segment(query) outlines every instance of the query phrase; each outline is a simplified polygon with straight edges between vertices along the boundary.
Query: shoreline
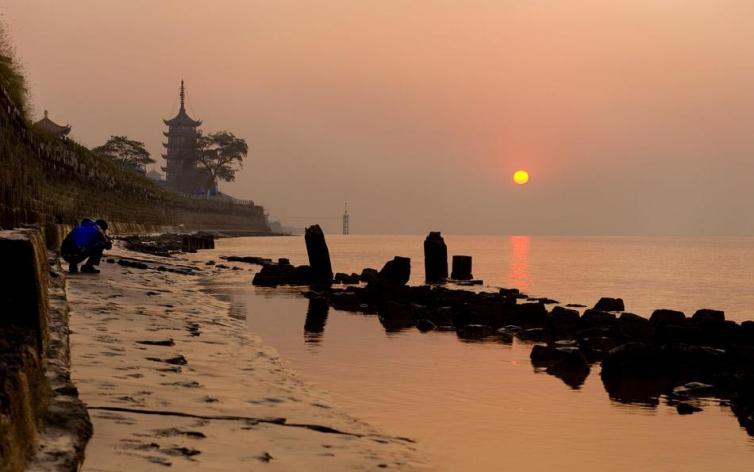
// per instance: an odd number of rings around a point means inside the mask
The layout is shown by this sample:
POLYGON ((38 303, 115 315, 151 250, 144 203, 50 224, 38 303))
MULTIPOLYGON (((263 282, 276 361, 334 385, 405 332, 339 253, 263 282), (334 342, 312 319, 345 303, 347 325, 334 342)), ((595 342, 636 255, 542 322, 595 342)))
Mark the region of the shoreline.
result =
POLYGON ((329 398, 302 382, 273 349, 247 330, 245 322, 229 303, 213 295, 203 280, 237 283, 243 273, 248 284, 251 272, 219 269, 210 265, 200 266, 199 258, 162 258, 115 248, 105 259, 122 258, 142 261, 148 269, 103 263, 99 277, 69 277, 73 376, 94 423, 94 435, 87 449, 83 470, 163 469, 167 465, 234 471, 260 462, 275 470, 306 469, 349 470, 387 467, 408 470, 424 469, 423 461, 410 440, 385 435, 330 404, 329 398), (172 264, 194 266, 194 274, 154 270, 172 264), (239 451, 232 445, 250 444, 253 450, 239 451))

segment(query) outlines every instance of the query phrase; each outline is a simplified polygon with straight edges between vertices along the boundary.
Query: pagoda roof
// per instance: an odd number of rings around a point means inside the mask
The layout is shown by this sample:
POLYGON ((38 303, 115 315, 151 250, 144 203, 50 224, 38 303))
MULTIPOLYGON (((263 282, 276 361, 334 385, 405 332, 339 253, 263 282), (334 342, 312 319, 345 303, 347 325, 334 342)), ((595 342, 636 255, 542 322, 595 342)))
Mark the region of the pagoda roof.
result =
POLYGON ((182 79, 180 87, 180 108, 178 114, 171 119, 162 121, 168 126, 191 127, 196 127, 200 126, 202 122, 199 120, 195 120, 189 117, 185 109, 185 92, 184 83, 182 79))
POLYGON ((195 120, 188 116, 185 110, 182 106, 177 115, 171 119, 162 121, 169 126, 174 126, 197 127, 202 124, 201 120, 195 120))
POLYGON ((65 137, 70 133, 71 129, 71 125, 60 125, 49 119, 47 109, 44 112, 44 117, 40 120, 34 123, 33 126, 46 132, 50 133, 59 137, 65 137))

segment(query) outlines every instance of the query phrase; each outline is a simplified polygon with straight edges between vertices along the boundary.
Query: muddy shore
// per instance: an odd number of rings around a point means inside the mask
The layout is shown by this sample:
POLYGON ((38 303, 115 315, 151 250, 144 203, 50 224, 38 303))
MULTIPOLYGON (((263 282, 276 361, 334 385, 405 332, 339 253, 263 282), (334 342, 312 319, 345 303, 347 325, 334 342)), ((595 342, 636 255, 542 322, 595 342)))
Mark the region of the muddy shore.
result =
POLYGON ((68 277, 68 296, 71 309, 71 336, 72 376, 94 423, 94 435, 87 448, 83 471, 188 469, 245 470, 261 467, 271 470, 373 470, 381 468, 404 470, 430 470, 412 439, 389 436, 342 411, 323 393, 303 383, 272 348, 247 331, 242 315, 232 311, 228 302, 208 294, 202 282, 247 283, 251 275, 246 267, 235 271, 204 264, 190 254, 169 258, 135 253, 117 247, 108 255, 114 263, 103 263, 101 275, 68 277))

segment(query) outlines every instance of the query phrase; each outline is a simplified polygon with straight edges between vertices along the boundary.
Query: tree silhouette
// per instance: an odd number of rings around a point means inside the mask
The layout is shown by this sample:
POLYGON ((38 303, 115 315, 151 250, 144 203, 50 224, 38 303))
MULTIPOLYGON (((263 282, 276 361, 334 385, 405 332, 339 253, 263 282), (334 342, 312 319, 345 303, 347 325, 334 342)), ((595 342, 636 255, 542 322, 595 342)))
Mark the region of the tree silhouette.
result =
POLYGON ((143 170, 146 165, 155 162, 145 148, 144 143, 129 139, 125 136, 112 136, 104 145, 96 147, 92 151, 96 154, 110 159, 125 168, 139 169, 143 170))
POLYGON ((243 159, 248 155, 248 145, 244 139, 236 137, 233 133, 226 131, 219 131, 204 135, 200 135, 198 139, 198 150, 197 165, 206 177, 206 188, 208 194, 216 185, 218 180, 229 181, 235 180, 235 174, 242 167, 243 159))

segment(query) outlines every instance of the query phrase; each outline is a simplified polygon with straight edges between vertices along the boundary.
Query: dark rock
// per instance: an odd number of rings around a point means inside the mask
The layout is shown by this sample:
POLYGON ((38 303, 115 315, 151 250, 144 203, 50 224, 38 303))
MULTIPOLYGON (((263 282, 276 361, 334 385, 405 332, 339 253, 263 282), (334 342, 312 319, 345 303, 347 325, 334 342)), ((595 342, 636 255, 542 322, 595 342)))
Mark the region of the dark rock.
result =
POLYGON ((710 309, 700 309, 695 312, 692 316, 692 320, 702 323, 721 323, 725 321, 725 316, 723 311, 710 309))
POLYGON ((566 307, 573 308, 585 308, 586 306, 587 305, 579 304, 569 303, 571 304, 567 304, 566 307))
POLYGON ((619 332, 622 337, 627 340, 645 340, 654 336, 655 329, 648 319, 632 313, 624 312, 620 316, 617 323, 619 332))
POLYGON ((416 326, 419 331, 425 333, 423 332, 428 332, 436 329, 436 325, 431 321, 427 319, 420 319, 416 321, 416 326))
POLYGON ((334 282, 340 284, 358 284, 360 280, 358 275, 354 274, 349 275, 345 273, 336 273, 334 277, 334 282))
POLYGON ((688 397, 704 395, 712 393, 714 390, 714 386, 710 384, 699 382, 689 382, 685 384, 674 388, 673 389, 672 393, 674 397, 688 397))
POLYGON ((555 347, 542 345, 534 345, 530 354, 530 359, 535 367, 546 367, 566 357, 567 351, 559 349, 555 347))
POLYGON ((586 357, 591 361, 595 361, 603 359, 609 351, 616 347, 618 343, 613 337, 605 336, 591 336, 589 337, 584 337, 580 339, 580 345, 586 357))
POLYGON ((371 268, 364 268, 359 276, 360 281, 367 283, 377 281, 380 272, 375 269, 371 268))
POLYGON ((253 256, 229 256, 220 258, 230 262, 240 262, 249 264, 260 265, 264 265, 272 263, 271 259, 253 256))
POLYGON ((495 335, 496 331, 490 326, 481 324, 469 324, 456 327, 456 333, 459 339, 466 340, 480 340, 495 335))
POLYGON ((471 256, 458 255, 454 255, 452 259, 452 268, 451 279, 460 280, 469 280, 473 279, 472 270, 472 260, 471 256))
POLYGON ((545 305, 553 304, 557 304, 560 302, 559 301, 545 297, 531 297, 526 299, 528 300, 526 301, 531 301, 538 302, 545 305))
POLYGON ((597 310, 593 309, 587 309, 584 313, 581 318, 582 323, 587 326, 607 326, 611 325, 615 322, 616 318, 615 314, 607 312, 597 310))
POLYGON ((514 319, 515 324, 526 326, 544 326, 546 323, 547 315, 547 311, 544 304, 538 303, 522 303, 524 304, 513 305, 514 319))
POLYGON ((548 337, 547 331, 543 328, 527 328, 529 329, 524 329, 518 333, 518 337, 523 340, 527 341, 540 342, 545 341, 548 337))
POLYGON ((581 387, 590 373, 590 367, 584 355, 576 348, 559 348, 568 350, 565 357, 555 362, 551 365, 547 367, 546 372, 551 375, 556 376, 573 389, 577 389, 581 387))
POLYGON ((596 303, 593 309, 601 311, 624 311, 625 309, 623 299, 619 298, 613 298, 603 297, 596 303))
POLYGON ((329 252, 323 232, 319 225, 314 225, 305 229, 305 239, 312 280, 314 283, 325 284, 331 284, 333 277, 332 269, 329 252))
POLYGON ((395 256, 392 260, 387 262, 379 273, 377 281, 384 285, 395 286, 401 286, 406 284, 410 278, 410 258, 395 256))
POLYGON ((683 415, 687 415, 702 411, 702 408, 697 407, 688 403, 683 402, 679 402, 676 407, 678 414, 683 415))
POLYGON ((667 309, 656 309, 652 314, 650 318, 650 322, 656 324, 682 324, 685 322, 686 318, 684 313, 680 311, 667 309))
POLYGON ((291 265, 290 260, 287 258, 279 258, 278 261, 278 265, 281 266, 287 265, 291 265))
POLYGON ((500 288, 498 292, 502 295, 518 295, 520 294, 519 289, 513 288, 500 288))
POLYGON ((558 327, 574 327, 578 324, 580 319, 579 312, 576 310, 566 308, 559 306, 555 306, 550 312, 549 317, 552 323, 556 326, 556 331, 558 327))
POLYGON ((172 346, 176 344, 172 338, 167 338, 169 339, 159 340, 149 340, 135 341, 139 344, 147 345, 162 346, 172 346))
POLYGON ((435 283, 444 281, 448 276, 447 247, 442 237, 440 232, 430 232, 424 242, 425 274, 425 279, 427 283, 435 283))

